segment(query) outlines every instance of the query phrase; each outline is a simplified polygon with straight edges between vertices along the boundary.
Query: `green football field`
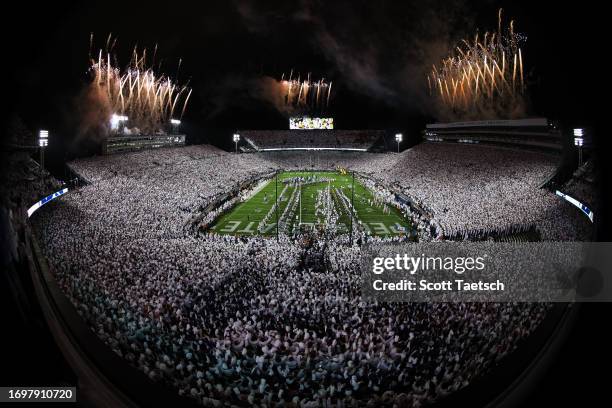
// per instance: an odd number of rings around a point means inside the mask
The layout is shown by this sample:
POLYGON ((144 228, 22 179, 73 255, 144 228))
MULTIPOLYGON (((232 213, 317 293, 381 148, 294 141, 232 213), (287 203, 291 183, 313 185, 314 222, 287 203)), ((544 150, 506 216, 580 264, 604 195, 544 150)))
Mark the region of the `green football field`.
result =
POLYGON ((278 212, 278 227, 280 233, 290 234, 296 230, 332 230, 338 233, 345 233, 349 231, 351 218, 348 203, 353 199, 355 210, 355 217, 352 222, 358 222, 362 228, 376 236, 387 236, 403 234, 410 230, 410 222, 395 208, 376 201, 372 192, 355 178, 354 185, 354 194, 352 198, 352 175, 329 172, 280 172, 277 180, 273 178, 246 201, 241 202, 217 219, 211 229, 217 233, 235 235, 276 235, 277 217, 278 212), (326 218, 330 208, 337 217, 326 218), (278 193, 278 208, 273 207, 278 193), (269 214, 265 223, 261 222, 269 214))

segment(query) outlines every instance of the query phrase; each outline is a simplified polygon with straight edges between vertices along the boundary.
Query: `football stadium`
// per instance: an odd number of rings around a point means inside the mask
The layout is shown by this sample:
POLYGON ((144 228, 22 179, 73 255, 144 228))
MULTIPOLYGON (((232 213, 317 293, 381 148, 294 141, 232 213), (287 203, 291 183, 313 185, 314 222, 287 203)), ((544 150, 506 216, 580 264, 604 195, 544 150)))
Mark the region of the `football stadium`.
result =
MULTIPOLYGON (((207 111, 227 111, 229 126, 220 127, 225 113, 209 121, 209 136, 195 125, 205 110, 197 104, 219 86, 213 79, 186 80, 190 62, 167 71, 157 68, 164 47, 122 46, 115 36, 89 37, 89 60, 78 98, 74 133, 13 121, 4 148, 2 219, 6 221, 7 296, 20 306, 13 319, 37 340, 22 343, 39 362, 39 378, 28 384, 29 372, 15 369, 15 380, 1 385, 59 388, 59 396, 86 406, 199 406, 326 407, 516 406, 523 403, 521 380, 544 370, 546 352, 559 348, 579 309, 574 303, 549 301, 391 301, 365 296, 364 263, 371 248, 426 248, 430 245, 473 245, 493 257, 499 247, 517 248, 525 254, 542 244, 587 243, 600 240, 602 203, 599 159, 589 122, 546 116, 529 106, 529 42, 505 10, 497 9, 487 31, 460 39, 422 73, 418 83, 430 110, 413 128, 397 126, 387 113, 374 124, 348 119, 336 105, 356 100, 355 66, 340 65, 319 74, 295 70, 284 60, 287 71, 247 80, 231 79, 231 95, 207 111), (244 94, 276 113, 252 116, 244 94)), ((270 30, 255 10, 238 1, 237 11, 251 36, 270 30)), ((506 274, 505 285, 525 286, 520 275, 506 274)), ((509 271, 514 267, 508 258, 497 258, 496 267, 509 271)), ((37 396, 16 393, 7 398, 34 401, 37 396)), ((316 9, 308 9, 308 25, 317 19, 316 9)))

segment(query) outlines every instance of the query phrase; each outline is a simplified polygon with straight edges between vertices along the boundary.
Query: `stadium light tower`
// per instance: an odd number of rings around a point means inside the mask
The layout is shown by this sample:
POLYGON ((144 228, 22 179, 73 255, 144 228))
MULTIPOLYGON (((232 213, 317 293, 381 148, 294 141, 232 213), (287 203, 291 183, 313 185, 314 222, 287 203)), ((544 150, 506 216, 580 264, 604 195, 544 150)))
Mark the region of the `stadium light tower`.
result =
POLYGON ((178 134, 178 130, 181 123, 181 121, 176 119, 171 119, 170 122, 172 126, 172 129, 175 134, 178 134))
POLYGON ((578 158, 579 160, 578 162, 579 168, 582 164, 582 148, 584 144, 584 129, 580 128, 576 128, 573 130, 574 138, 574 145, 578 147, 578 158))
POLYGON ((42 179, 43 174, 44 164, 44 148, 48 146, 48 135, 49 135, 47 130, 40 130, 39 132, 39 136, 40 158, 40 174, 42 179))
POLYGON ((111 117, 110 122, 111 130, 116 131, 118 130, 121 123, 122 122, 126 122, 128 119, 128 117, 124 115, 120 115, 114 114, 111 117))
POLYGON ((395 135, 395 139, 397 143, 397 151, 399 154, 399 146, 403 139, 403 137, 402 133, 398 133, 395 135))
POLYGON ((238 133, 234 133, 233 136, 233 140, 235 143, 235 151, 237 154, 237 145, 240 139, 240 135, 238 133))

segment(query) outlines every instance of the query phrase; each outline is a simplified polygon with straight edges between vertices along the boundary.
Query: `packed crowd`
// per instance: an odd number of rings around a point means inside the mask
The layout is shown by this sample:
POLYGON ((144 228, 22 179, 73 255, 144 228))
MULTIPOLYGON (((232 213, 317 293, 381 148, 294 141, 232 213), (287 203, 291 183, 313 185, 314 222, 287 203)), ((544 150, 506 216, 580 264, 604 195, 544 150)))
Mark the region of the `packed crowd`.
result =
POLYGON ((517 234, 529 229, 537 229, 544 240, 580 240, 590 237, 589 224, 547 189, 539 188, 554 174, 558 158, 541 153, 515 150, 489 146, 442 143, 425 143, 398 154, 366 154, 355 152, 266 152, 257 154, 278 166, 291 169, 315 167, 333 169, 338 166, 356 171, 373 179, 390 190, 404 194, 420 211, 423 228, 432 228, 434 237, 441 239, 479 239, 492 233, 517 234))
MULTIPOLYGON (((260 174, 282 166, 281 156, 228 154, 204 145, 82 160, 72 163, 73 170, 90 183, 40 212, 32 220, 58 282, 93 331, 115 351, 154 380, 172 384, 182 393, 210 406, 221 403, 303 406, 366 404, 395 406, 420 406, 445 397, 492 368, 539 325, 549 308, 544 304, 388 304, 368 301, 361 297, 360 247, 341 241, 314 241, 309 247, 296 239, 238 238, 210 233, 196 236, 184 228, 193 213, 221 194, 260 174)), ((508 152, 482 154, 468 149, 445 156, 426 144, 399 155, 342 154, 332 167, 341 166, 359 171, 396 187, 431 209, 443 228, 487 228, 497 222, 503 226, 563 216, 541 207, 549 201, 537 191, 538 181, 552 170, 552 164, 508 152), (520 219, 521 210, 528 221, 520 219)))
POLYGON ((29 152, 18 151, 12 152, 1 151, 0 158, 0 234, 2 240, 0 247, 1 260, 0 264, 2 268, 8 266, 11 262, 20 258, 20 253, 18 249, 20 238, 23 234, 23 230, 26 225, 27 211, 33 203, 37 202, 43 197, 64 187, 47 172, 41 170, 38 164, 31 159, 29 152))
POLYGON ((384 131, 354 130, 306 130, 302 131, 288 130, 243 130, 238 133, 257 149, 276 148, 312 148, 316 147, 331 148, 348 148, 369 149, 378 140, 384 136, 384 131))
MULTIPOLYGON (((468 238, 502 228, 510 232, 521 231, 524 227, 538 224, 543 218, 548 208, 558 200, 547 191, 539 188, 554 172, 557 164, 554 158, 538 153, 464 144, 435 144, 425 143, 405 152, 384 164, 377 163, 375 168, 363 169, 373 177, 389 184, 395 184, 421 207, 425 208, 433 215, 441 236, 452 237, 460 236, 468 238)), ((550 231, 552 239, 557 231, 550 231)))

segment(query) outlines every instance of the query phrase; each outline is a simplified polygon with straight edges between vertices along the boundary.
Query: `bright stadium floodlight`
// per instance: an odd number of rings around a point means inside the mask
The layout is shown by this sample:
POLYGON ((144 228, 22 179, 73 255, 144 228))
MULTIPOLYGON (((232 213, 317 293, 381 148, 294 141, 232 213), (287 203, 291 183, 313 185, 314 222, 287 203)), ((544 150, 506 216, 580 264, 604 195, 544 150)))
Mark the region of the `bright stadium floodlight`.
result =
POLYGON ((584 144, 584 129, 582 128, 574 128, 573 130, 574 140, 574 144, 578 149, 578 163, 579 167, 582 166, 582 160, 583 162, 582 153, 582 148, 584 144))
POLYGON ((398 152, 399 154, 399 146, 402 141, 403 137, 402 133, 398 133, 395 135, 395 139, 397 143, 398 152))
POLYGON ((44 147, 48 145, 48 131, 46 130, 40 130, 39 133, 39 145, 40 147, 44 147))
POLYGON ((117 130, 121 122, 127 121, 128 117, 124 115, 120 115, 114 114, 111 117, 110 123, 112 131, 113 130, 117 130))
POLYGON ((171 119, 170 122, 173 133, 178 134, 178 129, 181 123, 181 121, 177 119, 171 119))
POLYGON ((235 143, 235 151, 237 154, 237 143, 238 143, 240 139, 240 135, 238 133, 234 133, 233 136, 233 140, 235 143))
POLYGON ((42 178, 44 166, 44 148, 48 146, 48 140, 49 134, 48 130, 40 130, 39 132, 39 136, 40 158, 40 170, 41 178, 42 178))

